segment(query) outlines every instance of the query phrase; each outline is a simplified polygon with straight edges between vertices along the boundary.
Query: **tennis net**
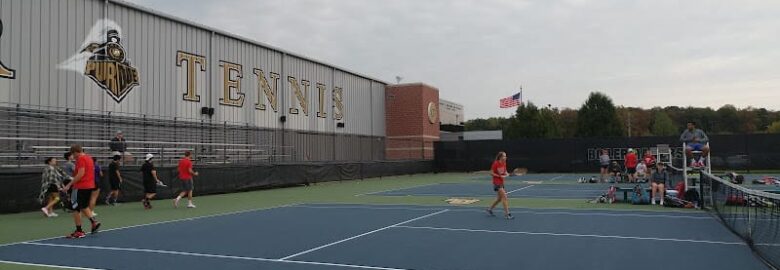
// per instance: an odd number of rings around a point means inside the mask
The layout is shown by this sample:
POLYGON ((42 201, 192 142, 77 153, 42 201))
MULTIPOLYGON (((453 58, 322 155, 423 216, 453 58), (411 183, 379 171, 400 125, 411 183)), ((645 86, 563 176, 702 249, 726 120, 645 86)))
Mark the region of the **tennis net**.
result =
POLYGON ((751 249, 768 264, 775 269, 780 269, 780 194, 774 194, 744 187, 703 171, 701 177, 701 197, 705 208, 714 212, 724 225, 747 242, 751 249))

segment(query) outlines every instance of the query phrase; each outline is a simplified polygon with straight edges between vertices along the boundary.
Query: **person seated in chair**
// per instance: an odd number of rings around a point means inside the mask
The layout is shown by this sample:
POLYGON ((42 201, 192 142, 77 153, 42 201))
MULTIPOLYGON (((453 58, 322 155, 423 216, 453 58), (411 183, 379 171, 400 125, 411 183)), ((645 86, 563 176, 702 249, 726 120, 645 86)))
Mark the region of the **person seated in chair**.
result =
POLYGON ((687 123, 687 129, 680 135, 680 140, 686 144, 686 149, 685 149, 687 156, 691 157, 691 167, 705 167, 705 157, 708 156, 710 150, 707 145, 708 141, 707 135, 700 129, 696 128, 696 123, 692 121, 687 123), (702 152, 698 160, 693 159, 693 151, 697 151, 702 152))
POLYGON ((622 169, 618 162, 613 160, 610 166, 610 170, 612 179, 612 181, 617 182, 621 182, 622 174, 621 176, 622 169))

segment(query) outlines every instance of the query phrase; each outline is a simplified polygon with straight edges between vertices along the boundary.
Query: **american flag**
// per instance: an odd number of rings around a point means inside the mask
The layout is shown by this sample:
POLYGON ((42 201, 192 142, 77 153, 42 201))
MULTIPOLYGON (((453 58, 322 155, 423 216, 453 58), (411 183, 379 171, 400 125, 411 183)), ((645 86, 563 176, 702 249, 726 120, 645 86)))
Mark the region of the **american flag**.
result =
POLYGON ((512 96, 500 99, 500 108, 509 108, 519 106, 522 102, 520 93, 516 93, 518 94, 512 95, 512 96))

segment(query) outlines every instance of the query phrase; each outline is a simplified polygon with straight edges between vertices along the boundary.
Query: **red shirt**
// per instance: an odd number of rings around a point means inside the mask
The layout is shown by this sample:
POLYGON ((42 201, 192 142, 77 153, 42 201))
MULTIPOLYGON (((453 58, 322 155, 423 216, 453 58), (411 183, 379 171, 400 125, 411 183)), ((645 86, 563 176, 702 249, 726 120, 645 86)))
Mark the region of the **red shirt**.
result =
POLYGON ((190 159, 185 157, 181 159, 178 165, 179 178, 182 180, 191 180, 194 176, 190 173, 190 169, 192 169, 192 163, 190 159))
MULTIPOLYGON (((499 175, 505 175, 506 173, 506 163, 504 162, 498 161, 494 161, 493 165, 492 163, 491 169, 492 173, 499 175)), ((494 185, 503 185, 504 181, 503 177, 499 177, 493 176, 493 180, 492 180, 494 185)))
POLYGON ((75 164, 74 175, 78 174, 79 170, 84 169, 84 176, 77 182, 72 186, 76 189, 95 189, 95 173, 94 164, 91 156, 87 155, 89 154, 82 153, 77 159, 75 164))
POLYGON ((649 166, 654 165, 655 163, 655 157, 652 155, 645 155, 644 158, 644 163, 649 166))
POLYGON ((638 161, 637 155, 634 153, 628 153, 625 157, 625 164, 627 168, 636 168, 638 161))

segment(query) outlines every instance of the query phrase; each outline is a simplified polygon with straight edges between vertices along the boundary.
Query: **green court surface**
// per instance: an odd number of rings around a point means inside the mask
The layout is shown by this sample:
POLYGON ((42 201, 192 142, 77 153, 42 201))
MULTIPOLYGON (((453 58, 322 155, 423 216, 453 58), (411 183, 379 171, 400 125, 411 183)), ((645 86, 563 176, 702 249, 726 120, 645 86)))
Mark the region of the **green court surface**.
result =
MULTIPOLYGON (((139 202, 125 202, 117 206, 99 205, 96 210, 103 225, 102 229, 108 229, 242 211, 267 208, 291 204, 339 204, 451 206, 445 200, 450 197, 432 196, 382 196, 381 192, 445 183, 485 183, 485 189, 493 189, 490 180, 481 178, 480 174, 454 173, 441 173, 377 178, 348 181, 319 183, 314 185, 205 196, 195 196, 196 209, 174 208, 171 199, 153 201, 154 209, 145 211, 139 202)), ((71 217, 58 209, 59 218, 46 218, 39 212, 0 215, 0 245, 52 237, 63 236, 72 231, 73 227, 71 217)), ((510 194, 510 206, 526 208, 593 209, 606 209, 632 211, 682 211, 687 212, 696 210, 666 208, 652 205, 610 204, 592 204, 583 199, 555 199, 511 197, 515 194, 510 194)), ((5 264, 0 263, 0 269, 55 269, 49 267, 5 264)), ((494 197, 474 197, 480 201, 467 206, 469 207, 489 205, 494 197)), ((550 181, 548 175, 535 179, 529 175, 523 181, 550 181)), ((554 179, 559 183, 567 183, 576 184, 573 179, 554 179)))

